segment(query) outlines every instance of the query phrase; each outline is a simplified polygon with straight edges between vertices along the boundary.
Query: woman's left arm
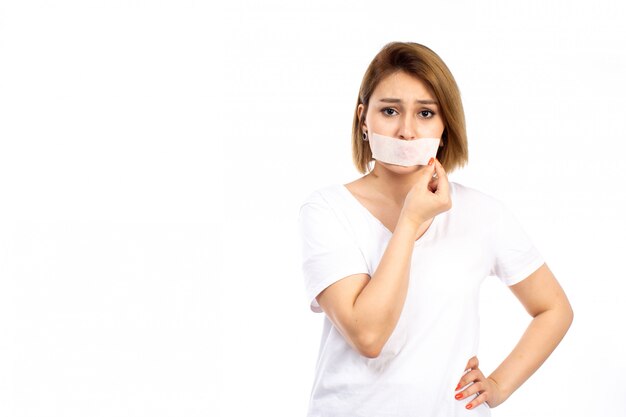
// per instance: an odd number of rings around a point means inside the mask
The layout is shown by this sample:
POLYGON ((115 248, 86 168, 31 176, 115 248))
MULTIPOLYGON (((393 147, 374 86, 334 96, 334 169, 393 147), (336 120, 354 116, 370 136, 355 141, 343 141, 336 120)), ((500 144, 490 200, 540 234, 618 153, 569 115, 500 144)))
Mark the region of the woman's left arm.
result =
POLYGON ((466 405, 467 408, 473 408, 485 401, 491 409, 503 402, 535 372, 556 348, 568 330, 573 320, 573 310, 563 290, 546 263, 525 279, 509 288, 520 301, 533 319, 515 347, 505 360, 486 379, 478 367, 478 360, 475 356, 469 360, 467 369, 472 369, 461 378, 457 390, 472 382, 474 383, 455 397, 460 400, 474 394, 481 394, 466 405))

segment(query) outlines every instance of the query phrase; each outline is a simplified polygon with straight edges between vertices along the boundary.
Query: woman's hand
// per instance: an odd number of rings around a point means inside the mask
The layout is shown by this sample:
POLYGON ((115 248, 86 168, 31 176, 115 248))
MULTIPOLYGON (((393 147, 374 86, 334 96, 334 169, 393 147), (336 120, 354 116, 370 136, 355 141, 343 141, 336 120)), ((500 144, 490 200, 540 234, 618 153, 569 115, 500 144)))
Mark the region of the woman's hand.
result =
POLYGON ((409 220, 417 227, 439 213, 447 211, 451 208, 451 201, 449 188, 449 184, 445 170, 438 160, 434 157, 434 164, 425 166, 419 171, 419 177, 406 196, 401 214, 401 216, 409 220), (433 178, 433 173, 437 174, 437 178, 433 178))
POLYGON ((467 385, 471 383, 467 388, 455 395, 456 400, 461 400, 469 397, 475 394, 480 394, 465 405, 467 409, 472 409, 485 401, 490 408, 495 408, 507 399, 504 394, 500 389, 496 382, 490 378, 486 378, 478 367, 479 363, 478 358, 475 356, 468 361, 466 368, 467 373, 462 376, 455 390, 458 391, 467 385))

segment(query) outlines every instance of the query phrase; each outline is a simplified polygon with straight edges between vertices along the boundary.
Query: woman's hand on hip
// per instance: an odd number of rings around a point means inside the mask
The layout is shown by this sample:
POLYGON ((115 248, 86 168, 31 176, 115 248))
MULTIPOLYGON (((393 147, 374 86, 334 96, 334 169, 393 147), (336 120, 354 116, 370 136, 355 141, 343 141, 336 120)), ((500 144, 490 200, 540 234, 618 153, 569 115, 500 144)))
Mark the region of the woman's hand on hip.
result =
POLYGON ((484 402, 491 408, 495 408, 507 399, 500 389, 496 382, 490 378, 486 378, 478 367, 479 363, 478 358, 475 356, 468 361, 466 368, 466 373, 461 378, 455 390, 459 392, 455 395, 455 399, 462 400, 477 394, 479 395, 466 404, 466 409, 472 409, 484 402))
POLYGON ((410 190, 405 199, 401 215, 409 220, 418 227, 419 225, 440 213, 447 211, 451 208, 451 200, 447 175, 443 167, 437 159, 433 157, 434 161, 432 165, 428 165, 421 169, 417 180, 410 190), (433 173, 437 173, 437 177, 433 178, 433 173))

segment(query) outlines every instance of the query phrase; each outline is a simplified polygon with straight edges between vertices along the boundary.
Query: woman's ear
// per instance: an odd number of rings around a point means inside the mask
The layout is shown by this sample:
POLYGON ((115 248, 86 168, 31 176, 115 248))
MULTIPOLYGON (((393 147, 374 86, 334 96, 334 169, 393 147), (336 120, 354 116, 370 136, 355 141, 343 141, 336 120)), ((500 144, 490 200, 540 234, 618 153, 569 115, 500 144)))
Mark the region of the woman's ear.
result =
POLYGON ((357 108, 357 112, 359 121, 361 124, 361 129, 364 133, 365 132, 367 131, 367 127, 365 123, 365 115, 363 114, 365 107, 363 104, 359 104, 357 108))

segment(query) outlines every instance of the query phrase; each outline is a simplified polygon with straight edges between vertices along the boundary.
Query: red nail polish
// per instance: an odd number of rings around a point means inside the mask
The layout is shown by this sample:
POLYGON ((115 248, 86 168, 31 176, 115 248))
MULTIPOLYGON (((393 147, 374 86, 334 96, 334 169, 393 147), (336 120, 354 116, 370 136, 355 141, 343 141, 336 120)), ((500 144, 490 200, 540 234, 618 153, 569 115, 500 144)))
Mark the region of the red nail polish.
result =
POLYGON ((460 393, 455 395, 455 399, 457 399, 457 400, 462 398, 464 396, 460 393))
POLYGON ((432 165, 433 164, 435 159, 431 157, 428 163, 428 165, 432 165))
POLYGON ((455 389, 455 391, 459 390, 460 386, 461 388, 460 382, 455 389))
POLYGON ((472 408, 472 404, 470 403, 468 403, 465 408, 467 409, 471 409, 472 408))

